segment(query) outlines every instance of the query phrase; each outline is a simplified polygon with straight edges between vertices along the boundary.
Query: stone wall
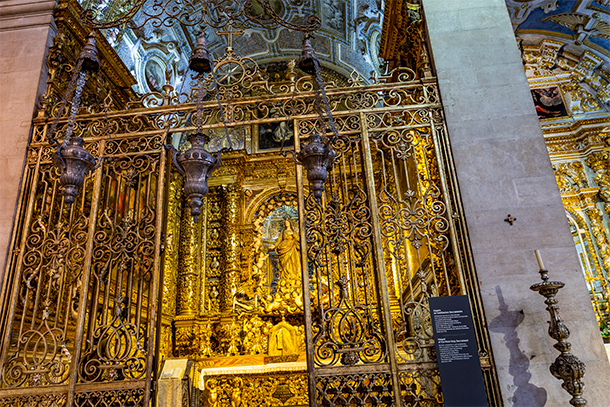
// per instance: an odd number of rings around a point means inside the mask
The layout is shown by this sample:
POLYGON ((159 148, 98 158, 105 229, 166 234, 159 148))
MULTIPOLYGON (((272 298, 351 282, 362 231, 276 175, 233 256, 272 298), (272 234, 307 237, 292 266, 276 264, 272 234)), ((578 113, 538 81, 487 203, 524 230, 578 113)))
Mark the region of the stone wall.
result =
POLYGON ((520 55, 504 0, 484 0, 452 1, 449 8, 447 0, 423 0, 434 62, 440 86, 462 199, 494 353, 503 398, 507 406, 551 406, 568 405, 569 395, 561 387, 561 383, 550 374, 549 367, 559 352, 552 348, 554 342, 547 334, 548 315, 541 296, 529 290, 531 284, 539 282, 538 268, 533 250, 540 249, 552 279, 564 281, 567 285, 558 295, 561 315, 572 332, 573 353, 587 364, 584 396, 591 406, 608 405, 607 390, 610 386, 610 368, 572 240, 562 203, 531 96, 520 55), (503 220, 510 214, 518 219, 512 226, 503 220))
POLYGON ((31 130, 31 124, 38 96, 44 89, 46 82, 46 75, 40 75, 43 70, 46 51, 53 35, 52 24, 52 13, 56 4, 55 0, 3 0, 0 4, 0 95, 0 138, 1 142, 0 157, 0 278, 3 276, 12 229, 17 199, 20 188, 26 149, 31 130))

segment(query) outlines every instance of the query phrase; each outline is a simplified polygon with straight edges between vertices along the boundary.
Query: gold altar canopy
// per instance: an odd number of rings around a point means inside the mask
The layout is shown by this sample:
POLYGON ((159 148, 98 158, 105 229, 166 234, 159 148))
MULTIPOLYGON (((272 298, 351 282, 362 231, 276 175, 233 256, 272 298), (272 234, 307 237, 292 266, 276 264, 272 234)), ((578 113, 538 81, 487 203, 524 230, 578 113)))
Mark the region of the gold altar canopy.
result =
MULTIPOLYGON (((51 162, 53 149, 43 140, 51 119, 43 112, 34 121, 2 298, 2 352, 0 356, 0 406, 148 406, 154 398, 163 359, 186 357, 195 360, 194 390, 185 402, 202 406, 257 406, 338 405, 439 406, 443 403, 427 301, 430 296, 468 294, 472 305, 482 365, 491 405, 496 405, 499 396, 451 160, 435 78, 401 67, 367 85, 356 73, 346 80, 326 70, 326 90, 340 136, 332 141, 336 157, 321 201, 314 199, 301 169, 279 151, 297 149, 318 128, 312 80, 289 63, 280 68, 274 80, 253 61, 227 51, 217 64, 231 64, 232 79, 218 82, 234 151, 224 156, 222 165, 214 175, 198 221, 194 221, 183 201, 181 176, 173 170, 165 144, 187 149, 185 135, 194 130, 194 98, 165 85, 163 92, 151 92, 136 103, 106 102, 106 112, 81 112, 76 119, 76 132, 85 139, 84 148, 103 158, 101 165, 87 176, 74 205, 68 208, 59 192, 58 174, 51 162)), ((217 101, 210 97, 203 102, 203 130, 210 134, 209 150, 225 148, 217 101)))

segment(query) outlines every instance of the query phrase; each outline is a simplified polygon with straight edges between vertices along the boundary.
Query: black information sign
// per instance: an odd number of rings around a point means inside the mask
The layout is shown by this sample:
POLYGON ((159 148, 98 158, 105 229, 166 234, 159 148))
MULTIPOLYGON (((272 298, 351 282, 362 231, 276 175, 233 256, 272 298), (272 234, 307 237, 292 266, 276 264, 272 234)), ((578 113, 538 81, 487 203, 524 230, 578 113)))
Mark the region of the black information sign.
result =
POLYGON ((429 301, 442 389, 445 407, 488 407, 486 392, 479 358, 477 345, 468 297, 466 295, 458 296, 432 297, 429 301))

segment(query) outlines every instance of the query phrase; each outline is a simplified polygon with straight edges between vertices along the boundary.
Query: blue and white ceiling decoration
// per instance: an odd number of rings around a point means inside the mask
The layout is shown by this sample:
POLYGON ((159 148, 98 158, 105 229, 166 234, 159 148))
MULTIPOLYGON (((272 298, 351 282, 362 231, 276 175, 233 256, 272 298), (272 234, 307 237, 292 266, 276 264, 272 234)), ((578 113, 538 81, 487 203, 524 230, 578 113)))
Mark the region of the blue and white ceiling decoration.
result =
POLYGON ((564 49, 572 54, 579 55, 585 51, 589 51, 605 59, 604 69, 610 72, 610 10, 610 0, 506 0, 507 5, 516 35, 527 44, 539 43, 544 39, 554 39, 565 43, 564 49))
MULTIPOLYGON (((366 80, 383 70, 383 66, 377 57, 378 39, 381 32, 383 14, 381 0, 269 0, 272 7, 287 21, 312 12, 321 17, 321 25, 312 42, 323 67, 331 70, 346 78, 355 70, 366 80)), ((158 89, 167 82, 175 88, 180 88, 191 51, 195 43, 195 32, 200 28, 176 24, 158 27, 148 24, 138 29, 133 29, 126 26, 104 30, 105 35, 138 82, 135 91, 141 94, 158 89)), ((243 34, 232 37, 233 47, 238 56, 253 58, 260 66, 276 64, 300 57, 303 33, 291 31, 280 26, 274 29, 250 28, 243 30, 243 34)), ((120 4, 128 4, 130 0, 78 0, 84 8, 92 8, 103 14, 107 13, 111 20, 115 14, 125 14, 120 9, 120 4)), ((209 49, 216 58, 223 54, 228 42, 228 35, 219 34, 208 25, 205 30, 209 49)), ((138 13, 133 19, 138 24, 138 13)), ((157 0, 145 0, 152 3, 157 0)))
POLYGON ((526 75, 531 88, 541 90, 560 89, 571 117, 605 118, 610 110, 610 0, 505 0, 517 39, 520 44, 526 75))

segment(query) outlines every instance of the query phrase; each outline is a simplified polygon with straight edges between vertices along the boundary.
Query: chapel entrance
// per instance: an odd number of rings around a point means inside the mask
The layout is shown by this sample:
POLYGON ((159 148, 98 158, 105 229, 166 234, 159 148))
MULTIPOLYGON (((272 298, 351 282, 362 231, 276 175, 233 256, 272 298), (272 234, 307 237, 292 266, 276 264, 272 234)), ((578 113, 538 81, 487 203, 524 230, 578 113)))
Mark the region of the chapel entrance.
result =
MULTIPOLYGON (((443 401, 427 302, 430 296, 468 294, 472 305, 484 374, 491 400, 497 396, 489 346, 460 206, 435 78, 418 79, 412 70, 400 68, 368 85, 357 75, 342 80, 327 76, 327 92, 339 134, 331 145, 337 156, 319 201, 311 192, 303 170, 281 152, 300 148, 320 127, 314 105, 314 90, 310 76, 295 76, 294 64, 284 64, 274 81, 264 78, 254 61, 228 53, 220 61, 244 70, 238 82, 219 82, 234 151, 223 156, 223 163, 213 176, 197 222, 185 208, 181 175, 174 171, 164 144, 170 140, 178 150, 187 148, 187 135, 193 131, 194 102, 165 94, 148 94, 137 107, 76 116, 86 148, 105 158, 100 167, 88 175, 76 201, 70 207, 62 199, 49 145, 42 139, 51 120, 38 117, 30 144, 3 300, 0 406, 147 406, 156 395, 158 371, 165 359, 192 358, 195 369, 188 385, 200 389, 183 402, 203 406, 319 405, 442 406, 443 401)), ((216 100, 202 101, 210 151, 226 148, 216 100)))

